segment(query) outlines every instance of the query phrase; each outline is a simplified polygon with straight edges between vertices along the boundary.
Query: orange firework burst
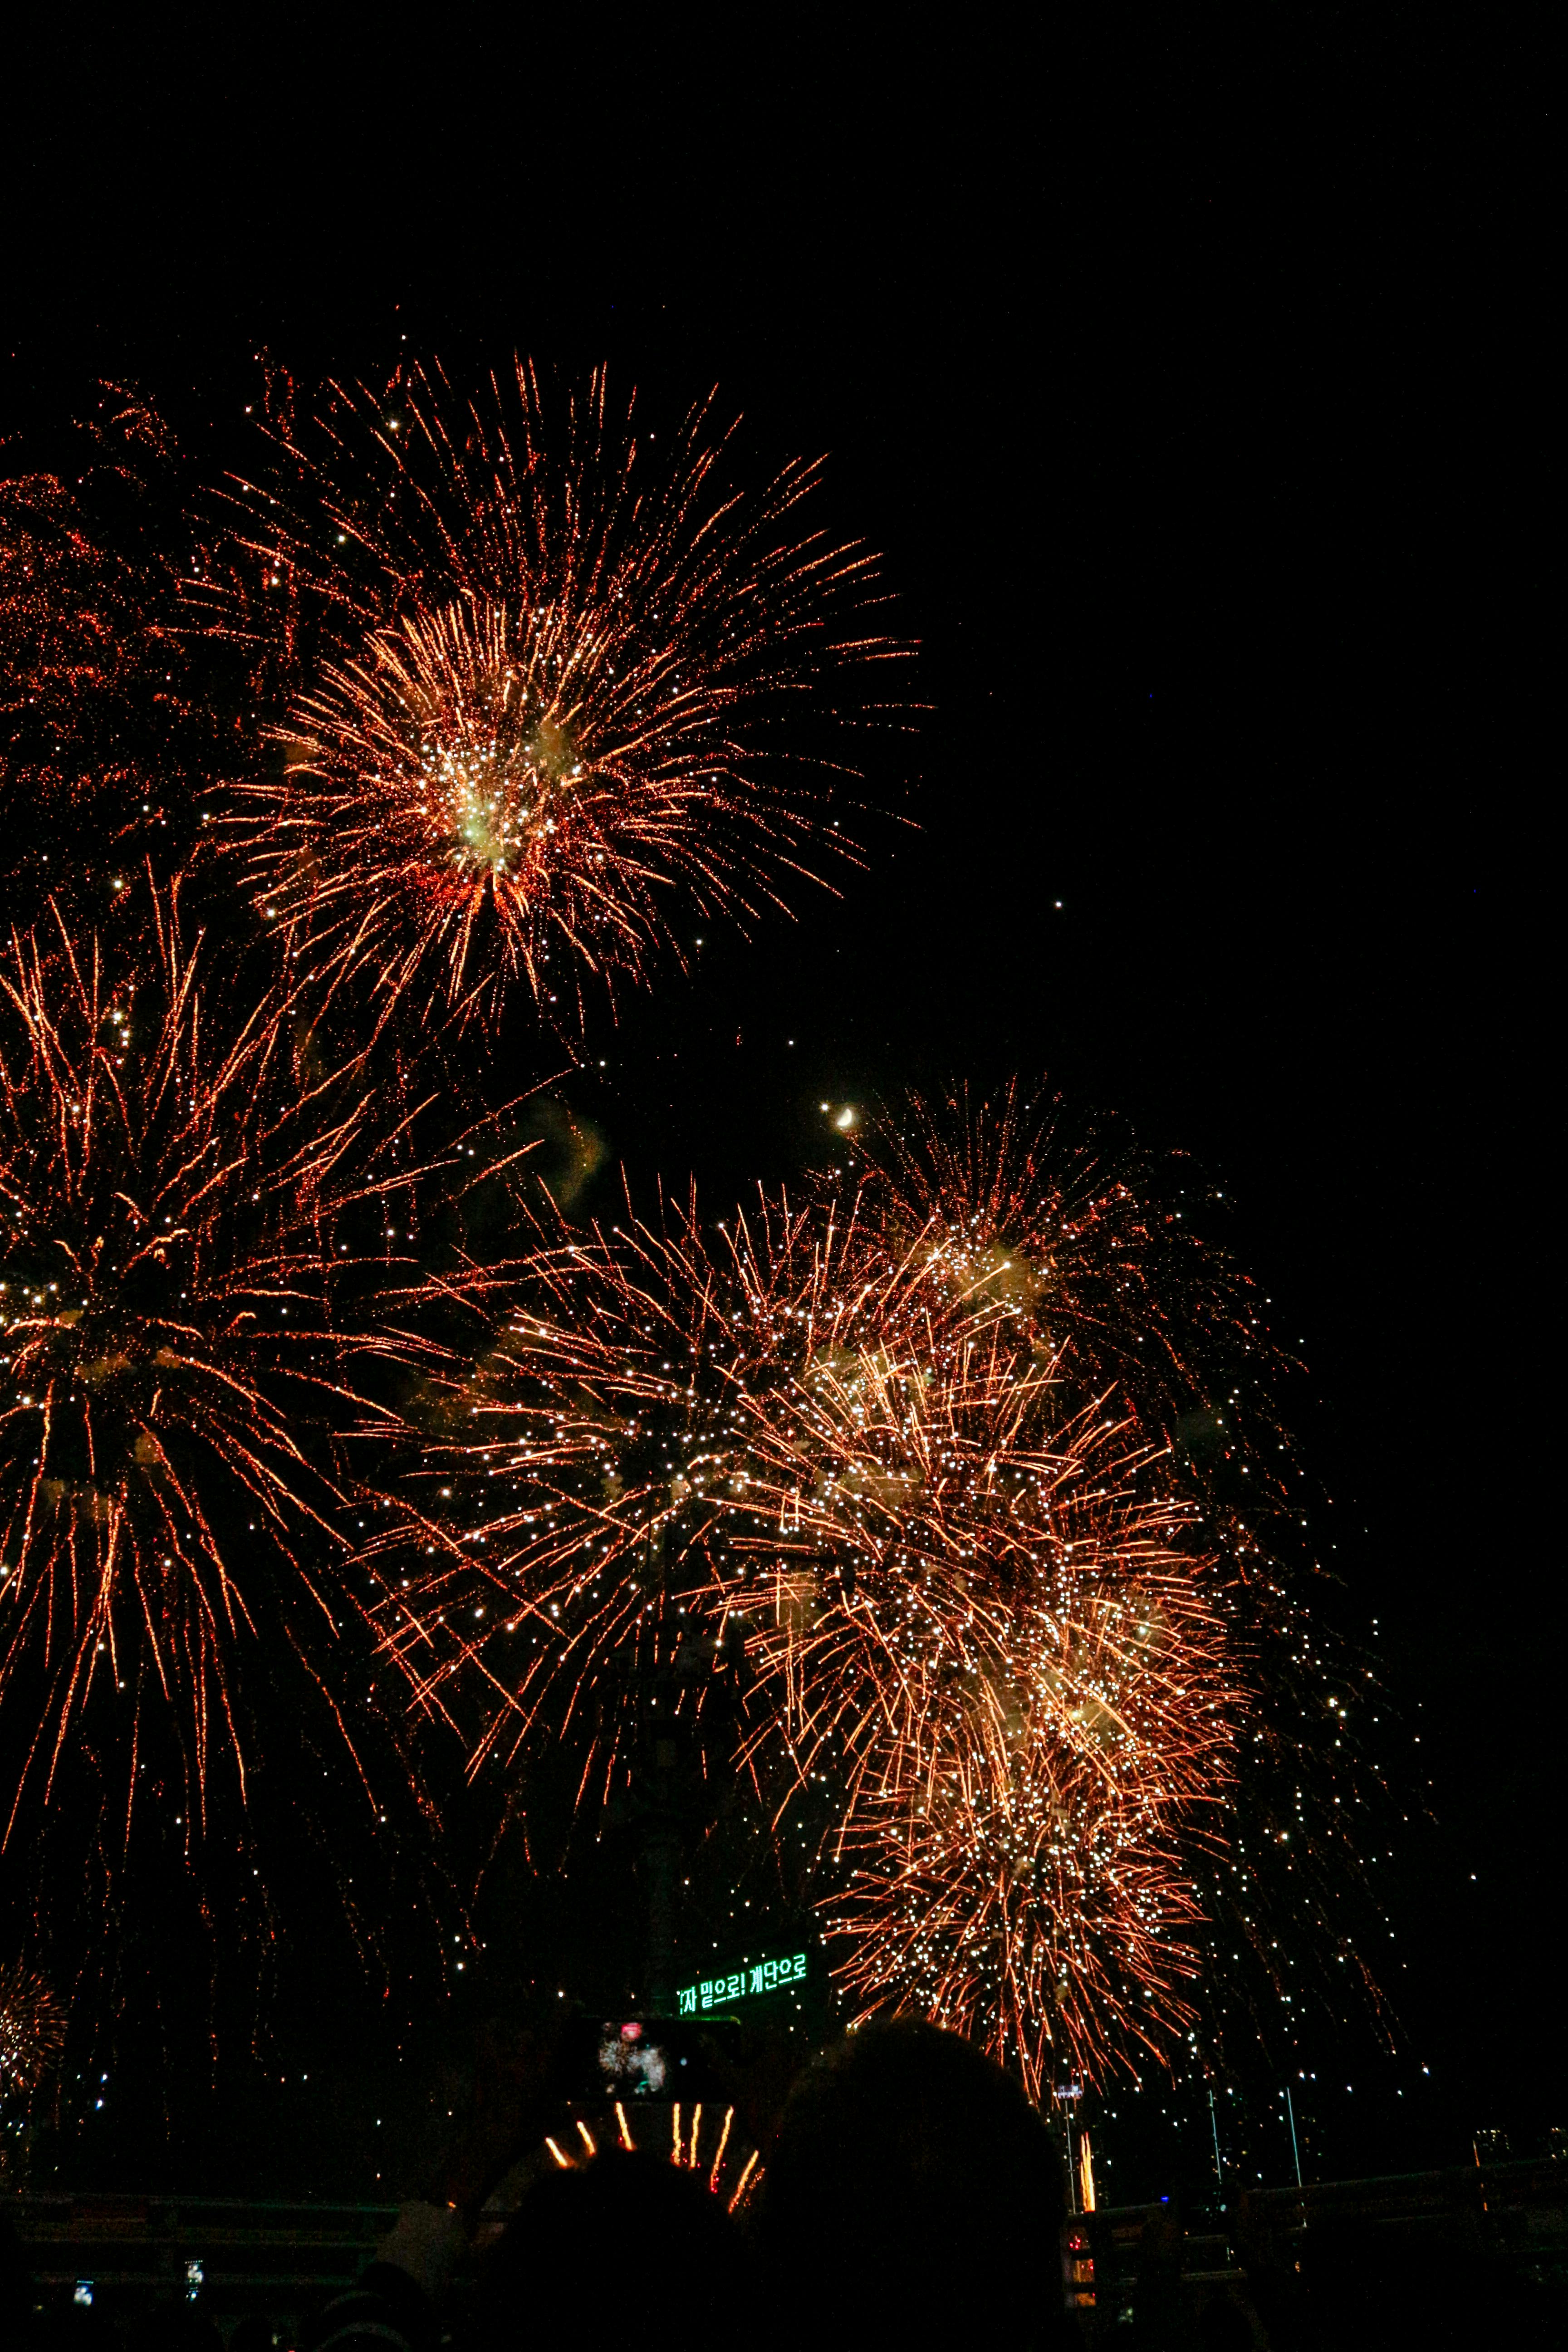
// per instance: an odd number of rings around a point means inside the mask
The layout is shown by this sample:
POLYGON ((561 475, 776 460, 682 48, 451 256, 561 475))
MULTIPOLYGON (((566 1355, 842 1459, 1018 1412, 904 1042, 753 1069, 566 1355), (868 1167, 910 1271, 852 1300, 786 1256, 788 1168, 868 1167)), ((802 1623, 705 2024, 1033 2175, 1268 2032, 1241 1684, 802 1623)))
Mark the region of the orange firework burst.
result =
POLYGON ((993 1100, 973 1100, 965 1088, 936 1106, 913 1096, 866 1127, 856 1146, 869 1172, 860 1215, 896 1251, 921 1233, 936 1237, 954 1297, 976 1314, 1004 1319, 1046 1352, 1064 1354, 1064 1372, 1088 1390, 1122 1383, 1143 1423, 1189 1456, 1206 1460, 1231 1428, 1233 1448, 1281 1439, 1272 1411, 1282 1360, 1268 1332, 1257 1287, 1203 1232, 1206 1191, 1174 1154, 1163 1164, 1123 1137, 1074 1130, 1057 1104, 1032 1102, 1016 1082, 993 1100))
POLYGON ((143 1811, 189 1854, 205 1832, 215 1770, 249 1796, 258 1717, 268 1726, 270 1767, 291 1739, 312 1748, 317 1784, 327 1748, 363 1782, 374 1711, 349 1698, 357 1607, 344 1580, 341 1431, 384 1419, 350 1381, 353 1356, 389 1343, 342 1326, 341 1292, 362 1256, 346 1237, 383 1224, 398 1139, 367 1140, 374 1106, 355 1065, 300 1086, 288 1053, 287 1007, 276 1004, 223 1029, 171 895, 153 894, 148 928, 106 948, 65 928, 14 939, 0 980, 0 1842, 87 1830, 110 1866, 143 1811))
POLYGON ((1294 2033, 1305 1969, 1331 1952, 1362 1973, 1366 1937, 1348 1920, 1369 1893, 1356 1847, 1381 1800, 1363 1755, 1349 1739, 1325 1744, 1321 1727, 1342 1721, 1349 1694, 1368 1695, 1372 1675, 1306 1607, 1309 1576, 1320 1595, 1329 1562, 1315 1526, 1315 1497, 1281 1414, 1281 1396, 1296 1368, 1268 1334, 1265 1301, 1209 1230, 1225 1216, 1225 1198, 1175 1155, 1161 1160, 1120 1138, 1074 1129, 1056 1106, 1032 1106, 1016 1085, 989 1103, 959 1092, 938 1107, 911 1099, 867 1129, 859 1215, 889 1254, 931 1241, 956 1301, 1037 1360, 1053 1359, 1064 1395, 1078 1402, 1115 1389, 1150 1437, 1168 1448, 1163 1477, 1218 1565, 1211 1585, 1248 1688, 1246 1769, 1227 1784, 1224 1845, 1189 1839, 1184 1849, 1200 1907, 1228 1951, 1226 1968, 1207 1967, 1200 1994, 1206 2033, 1223 2035, 1226 2012, 1245 2019, 1247 2040, 1294 2033))
MULTIPOLYGON (((970 1300, 934 1225, 893 1255, 875 1224, 767 1202, 711 1244, 694 1214, 542 1247, 520 1273, 523 1306, 463 1393, 471 1434, 426 1462, 434 1504, 388 1635, 425 1697, 462 1683, 484 1693, 475 1761, 500 1743, 514 1756, 552 1697, 558 1725, 584 1713, 607 1794, 626 1725, 622 1697, 663 1664, 670 1731, 700 1724, 721 1674, 745 1664, 738 1757, 782 1816, 832 1791, 820 1844, 847 1982, 868 2005, 907 2000, 974 2030, 1036 2080, 1054 2042, 1079 2065, 1100 2066, 1129 2042, 1155 2048, 1191 2016, 1175 1987, 1196 1965, 1178 1931, 1197 1916, 1184 1854, 1224 1787, 1244 1693, 1214 1574, 1158 1455, 1104 1399, 1076 1412, 1060 1402, 1058 1360, 970 1300)), ((407 1528, 384 1533, 377 1550, 408 1547, 407 1528)))
POLYGON ((1100 1405, 1069 1420, 1059 1403, 1055 1366, 1005 1347, 998 1330, 944 1330, 933 1317, 924 1330, 845 1349, 768 1430, 759 1483, 777 1497, 775 1585, 752 1617, 753 1713, 769 1745, 784 1727, 799 1778, 836 1777, 845 1799, 827 1852, 850 1873, 831 1923, 851 1944, 840 1974, 868 2012, 893 2000, 977 2036, 1037 2090, 1049 2051, 1096 2074, 1128 2048, 1159 2049, 1191 2015, 1175 1988, 1196 1966, 1179 1932, 1197 1918, 1184 1853, 1226 1790, 1243 1691, 1211 1565, 1194 1548, 1190 1512, 1170 1496, 1165 1463, 1100 1405))
POLYGON ((67 2011, 41 1974, 23 1965, 14 1963, 0 1969, 0 2096, 26 2096, 37 2089, 64 2048, 68 2023, 67 2011))
MULTIPOLYGON (((849 841, 802 781, 800 729, 784 724, 806 687, 813 709, 897 646, 868 617, 879 596, 870 557, 796 524, 820 468, 795 462, 757 492, 736 488, 723 473, 729 438, 704 404, 661 442, 611 408, 602 371, 578 394, 552 402, 528 365, 464 403, 440 374, 415 371, 394 397, 339 393, 318 452, 284 441, 285 472, 249 499, 251 557, 262 567, 258 611, 306 615, 316 659, 278 737, 279 772, 238 786, 226 819, 268 919, 308 932, 326 979, 362 969, 395 1001, 413 989, 452 1012, 482 1009, 520 978, 543 1006, 580 1005, 584 974, 638 976, 653 942, 671 940, 675 885, 690 908, 753 912, 820 842, 846 853, 849 841)), ((816 765, 850 775, 840 732, 816 765)))
POLYGON ((1197 2014, 1185 1994, 1201 1966, 1191 1935, 1204 1924, 1175 1807, 1081 1773, 1073 1786, 1055 1707, 1039 1722, 1024 1677, 1005 1739, 994 1722, 961 1708, 928 1717, 921 1738, 896 1754, 844 1847, 852 1866, 846 1894, 829 1904, 829 1923, 851 1946, 839 1974, 866 2018, 892 2004, 972 2036, 1019 2073, 1034 2098, 1047 2089, 1052 2064, 1092 2080, 1147 2057, 1167 2059, 1176 2036, 1197 2014))
POLYGON ((1198 1916, 1182 1847, 1205 1835, 1205 1811, 1224 1794, 1244 1693, 1216 1584, 1162 1458, 1103 1398, 1076 1414, 1062 1403, 1059 1357, 1042 1357, 1005 1322, 973 1316, 939 1232, 929 1228, 896 1259, 850 1224, 845 1231, 834 1317, 817 1328, 802 1370, 771 1394, 754 1432, 747 1507, 762 1580, 742 1598, 752 1676, 749 1755, 784 1749, 796 1786, 836 1783, 840 1809, 824 1853, 851 1874, 828 1916, 850 1946, 840 1977, 870 2011, 892 2000, 972 2032, 1037 2087, 1052 2046, 1081 2070, 1101 2072, 1120 2050, 1163 2045, 1191 2015, 1175 1989, 1196 1967, 1178 1931, 1198 1916))

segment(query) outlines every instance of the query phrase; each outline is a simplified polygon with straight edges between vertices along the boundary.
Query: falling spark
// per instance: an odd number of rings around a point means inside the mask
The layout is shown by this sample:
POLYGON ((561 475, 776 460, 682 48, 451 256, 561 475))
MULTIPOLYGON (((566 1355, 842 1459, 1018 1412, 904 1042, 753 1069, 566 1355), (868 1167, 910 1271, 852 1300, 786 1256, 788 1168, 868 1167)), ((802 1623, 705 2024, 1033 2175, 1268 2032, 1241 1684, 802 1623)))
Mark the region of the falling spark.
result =
POLYGON ((710 2192, 718 2193, 720 2177, 728 2144, 735 2109, 731 2106, 726 2109, 719 2142, 709 2178, 710 2192))

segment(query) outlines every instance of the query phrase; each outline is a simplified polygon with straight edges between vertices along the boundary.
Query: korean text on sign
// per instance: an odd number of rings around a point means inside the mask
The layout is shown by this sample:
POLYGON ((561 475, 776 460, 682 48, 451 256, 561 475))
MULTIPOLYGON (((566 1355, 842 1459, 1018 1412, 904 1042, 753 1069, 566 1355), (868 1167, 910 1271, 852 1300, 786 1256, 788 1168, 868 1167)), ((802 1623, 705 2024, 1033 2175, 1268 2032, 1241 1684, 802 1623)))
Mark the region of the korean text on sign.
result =
POLYGON ((805 1981, 808 1968, 805 1952, 746 1966, 737 1971, 679 1989, 678 1996, 679 2011, 682 2015, 710 2011, 738 2000, 752 1997, 805 1981))

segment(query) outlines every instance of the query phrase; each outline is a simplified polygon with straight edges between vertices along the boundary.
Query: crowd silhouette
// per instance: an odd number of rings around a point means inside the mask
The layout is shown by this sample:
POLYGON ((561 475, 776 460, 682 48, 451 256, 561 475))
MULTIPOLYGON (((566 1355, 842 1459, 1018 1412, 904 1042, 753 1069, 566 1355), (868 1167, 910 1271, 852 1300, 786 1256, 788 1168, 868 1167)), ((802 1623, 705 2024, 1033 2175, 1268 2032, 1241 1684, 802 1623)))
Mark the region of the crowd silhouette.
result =
POLYGON ((1297 2352, 1545 2347, 1560 2340, 1561 2309, 1482 2244, 1435 2247, 1366 2222, 1329 2225, 1285 2241, 1243 2212, 1233 2232, 1238 2267, 1218 2283, 1184 2277, 1182 2221, 1168 2200, 1149 2209, 1129 2287, 1097 2303, 1082 2291, 1082 2224, 1070 2216, 1058 2142, 1016 2082, 966 2040, 900 2018, 850 2035, 805 2067, 773 2122, 762 2193, 735 2217, 700 2173, 617 2147, 534 2179, 502 2228, 476 2229, 489 2193, 539 2123, 545 2054, 534 2044, 479 2097, 470 2126, 418 2199, 405 2204, 363 2275, 290 2331, 266 2318, 242 2318, 226 2336, 194 2306, 171 2305, 123 2325, 99 2309, 48 2306, 37 2297, 14 2232, 0 2218, 0 2343, 27 2352, 79 2345, 141 2352, 525 2352, 538 2345, 601 2352, 871 2352, 871 2347, 996 2346, 1018 2352, 1089 2352, 1111 2343, 1137 2352, 1297 2352))

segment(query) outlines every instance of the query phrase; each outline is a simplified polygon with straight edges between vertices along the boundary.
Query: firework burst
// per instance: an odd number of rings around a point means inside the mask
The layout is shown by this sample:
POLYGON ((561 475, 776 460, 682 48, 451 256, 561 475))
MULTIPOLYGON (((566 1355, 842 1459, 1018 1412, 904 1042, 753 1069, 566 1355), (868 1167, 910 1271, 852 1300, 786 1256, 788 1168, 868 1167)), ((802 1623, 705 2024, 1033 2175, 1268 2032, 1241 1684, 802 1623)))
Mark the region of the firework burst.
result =
POLYGON ((64 2048, 68 2022, 66 2011, 43 1976, 24 1965, 12 1963, 0 1970, 0 2096, 26 2097, 37 2089, 64 2048))
POLYGON ((203 986, 200 952, 184 939, 175 894, 153 894, 146 925, 107 948, 65 927, 14 939, 0 976, 0 1728, 6 1846, 90 1826, 106 1868, 123 1859, 142 1813, 189 1856, 206 1840, 220 1779, 222 1846, 231 1852, 263 1744, 276 1782, 290 1739, 312 1749, 308 1782, 348 1778, 373 1804, 371 1761, 383 1739, 353 1664, 363 1612, 344 1580, 342 1433, 387 1418, 353 1381, 353 1365, 394 1346, 384 1332, 345 1324, 342 1307, 374 1232, 381 1280, 395 1256, 385 1237, 416 1171, 396 1161, 407 1134, 375 1132, 374 1108, 357 1065, 304 1080, 291 1057, 286 1003, 226 1024, 203 986))
POLYGON ((1196 1972, 1189 1852, 1215 1833, 1247 1694, 1216 1580, 1161 1453, 1102 1398, 1075 1414, 1062 1402, 1059 1358, 1042 1360, 1002 1325, 952 1311, 952 1271, 930 1232, 910 1259, 866 1261, 848 1233, 843 1316, 761 1420, 748 1500, 758 1531, 739 1540, 769 1563, 747 1599, 750 1754, 785 1751, 796 1788, 827 1784, 838 1800, 822 1858, 846 1892, 825 1906, 842 1944, 841 1979, 868 2012, 894 2000, 973 2032, 1037 2090, 1050 2053, 1094 2074, 1131 2049, 1159 2050, 1191 2016, 1176 1988, 1196 1972))
POLYGON ((1203 1835, 1226 1782, 1245 1691, 1212 1571, 1159 1453, 1103 1398, 1075 1412, 1060 1402, 1057 1360, 968 1302, 934 1228, 892 1256, 874 1226, 767 1201, 711 1237, 686 1214, 543 1245, 517 1272, 521 1306, 455 1399, 464 1436, 430 1454, 421 1473, 431 1501, 416 1526, 383 1529, 374 1549, 405 1556, 387 1633, 425 1702, 467 1688, 479 1709, 472 1753, 518 1759, 542 1721, 585 1728, 583 1787, 608 1795, 629 1727, 626 1701, 660 1673, 670 1732, 713 1739, 702 1715, 729 1680, 716 1727, 779 1823, 794 1811, 811 1818, 848 1987, 869 2006, 903 1999, 964 2023, 1036 2079, 1054 2042, 1085 2065, 1130 2040, 1154 2048, 1190 2016, 1175 1988, 1196 1966, 1179 1933, 1196 1915, 1182 1843, 1203 1835), (931 1873, 947 1877, 945 1909, 926 1901, 931 1873))
POLYGON ((1160 1480, 1213 1566, 1207 1590, 1247 1688, 1245 1739, 1225 1780, 1225 1837, 1184 1836, 1182 1855, 1204 1923, 1205 1969, 1192 1993, 1210 2055, 1223 2047, 1232 2018, 1250 2046, 1292 2047, 1304 1999, 1324 1997, 1339 1962, 1354 1970, 1377 2014, 1383 2001, 1363 1958, 1377 1918, 1359 1851, 1384 1796, 1362 1748, 1342 1732, 1322 1737, 1376 1692, 1371 1671, 1307 1604, 1330 1565, 1319 1523, 1324 1502, 1308 1481, 1282 1412, 1282 1396, 1299 1369, 1270 1337, 1265 1300, 1211 1233, 1226 1204, 1180 1158, 1155 1159, 1121 1138, 1073 1129, 1056 1106, 1032 1105, 1016 1084, 990 1103, 959 1092, 939 1106, 912 1099, 870 1124, 860 1139, 859 1217, 888 1255, 927 1244, 952 1297, 1023 1360, 1051 1360, 1064 1402, 1115 1392, 1164 1455, 1160 1480))
POLYGON ((1161 1160, 1118 1135, 1074 1129, 1057 1103, 1033 1101, 1015 1081, 994 1099, 972 1098, 966 1088, 934 1105, 913 1095, 858 1132, 856 1150, 866 1170, 860 1217, 895 1252, 921 1233, 934 1238, 953 1297, 977 1316, 1006 1321, 1086 1391, 1121 1385, 1146 1428, 1162 1435, 1188 1465, 1228 1450, 1247 1453, 1255 1475, 1269 1476, 1268 1454, 1281 1450, 1277 1396, 1286 1361, 1269 1334, 1258 1288, 1205 1232, 1216 1196, 1176 1154, 1161 1160))
POLYGON ((232 627, 276 628, 304 679, 277 736, 278 770, 236 789, 225 822, 268 920, 307 933, 325 982, 359 971, 389 999, 468 1013, 519 981, 560 1018, 580 1003, 585 975, 638 977, 656 941, 676 950, 674 907, 752 915, 812 857, 851 850, 820 782, 854 774, 842 729, 830 730, 813 775, 794 714, 832 716, 844 690, 866 718, 865 666, 904 650, 878 630, 872 559, 798 525, 820 468, 793 463, 759 491, 737 488, 725 473, 730 435, 702 404, 663 441, 611 406, 602 372, 578 394, 552 400, 521 364, 466 403, 438 373, 414 372, 392 397, 339 393, 317 447, 285 439, 279 478, 249 499, 248 549, 260 585, 232 627))
POLYGON ((1142 1790, 1119 1790, 1083 1774, 1068 1786, 1058 1709, 1035 1721, 1028 1685, 1019 1679, 1004 1743, 986 1712, 960 1707, 927 1716, 921 1738, 894 1752, 844 1844, 852 1865, 845 1893, 828 1903, 828 1924, 848 1947, 839 1978, 863 2017, 894 2005, 973 2037, 1018 2073, 1036 2099, 1048 2088, 1052 2066, 1093 2080, 1151 2057, 1163 2061, 1196 2014, 1189 1995, 1202 1963, 1194 1937, 1204 1925, 1177 1810, 1142 1790))

